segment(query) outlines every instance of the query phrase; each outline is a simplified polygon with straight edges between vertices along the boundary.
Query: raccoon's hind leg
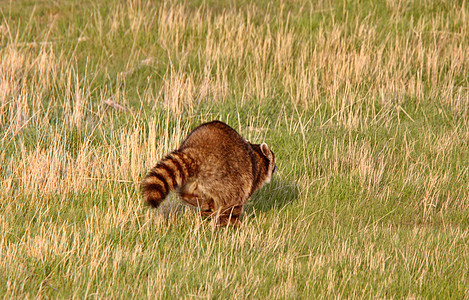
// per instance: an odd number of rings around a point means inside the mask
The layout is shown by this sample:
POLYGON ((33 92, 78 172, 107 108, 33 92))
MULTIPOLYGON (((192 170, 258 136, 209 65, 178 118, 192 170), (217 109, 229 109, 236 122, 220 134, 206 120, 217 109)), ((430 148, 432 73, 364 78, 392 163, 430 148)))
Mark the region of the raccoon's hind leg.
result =
POLYGON ((242 215, 243 211, 243 205, 234 205, 234 206, 222 208, 218 210, 217 216, 215 221, 217 226, 228 226, 226 225, 238 226, 241 224, 240 217, 242 215))
POLYGON ((194 207, 199 208, 201 215, 205 217, 209 217, 215 215, 214 205, 214 201, 213 200, 209 200, 203 199, 194 194, 190 194, 182 192, 180 192, 179 195, 182 201, 189 205, 194 207))
POLYGON ((202 206, 200 208, 200 214, 204 217, 212 217, 216 215, 216 211, 214 201, 213 199, 205 199, 202 206))
POLYGON ((178 192, 179 195, 182 201, 189 205, 194 207, 199 208, 201 215, 205 217, 209 217, 214 216, 216 212, 215 213, 214 203, 213 199, 207 199, 206 195, 201 195, 200 191, 197 188, 197 184, 193 182, 182 187, 178 192))
POLYGON ((192 194, 184 192, 180 192, 178 193, 182 201, 191 206, 196 207, 200 207, 204 201, 194 194, 192 194))

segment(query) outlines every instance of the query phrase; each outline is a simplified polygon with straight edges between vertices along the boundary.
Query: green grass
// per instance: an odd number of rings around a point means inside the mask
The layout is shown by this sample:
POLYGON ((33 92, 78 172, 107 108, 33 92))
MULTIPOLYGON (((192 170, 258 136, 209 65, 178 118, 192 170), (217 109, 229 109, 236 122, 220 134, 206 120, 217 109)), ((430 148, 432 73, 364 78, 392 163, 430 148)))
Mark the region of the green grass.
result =
POLYGON ((292 298, 442 298, 461 299, 469 297, 469 25, 469 6, 463 1, 343 1, 337 2, 255 1, 224 2, 218 1, 0 1, 0 224, 0 295, 6 298, 292 298), (143 175, 166 153, 176 148, 193 127, 216 118, 228 123, 251 142, 267 142, 276 155, 279 173, 248 202, 241 228, 213 229, 211 224, 171 195, 158 211, 142 204, 139 187, 143 175))

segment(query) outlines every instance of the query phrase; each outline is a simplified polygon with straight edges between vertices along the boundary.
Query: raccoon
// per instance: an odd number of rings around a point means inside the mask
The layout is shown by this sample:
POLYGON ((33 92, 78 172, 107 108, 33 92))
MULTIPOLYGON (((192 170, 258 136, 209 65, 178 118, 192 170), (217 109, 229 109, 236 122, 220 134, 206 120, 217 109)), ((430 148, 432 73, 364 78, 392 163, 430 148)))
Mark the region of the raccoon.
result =
POLYGON ((274 154, 266 144, 253 144, 246 140, 227 124, 219 121, 212 121, 196 127, 183 142, 179 149, 172 152, 155 165, 147 174, 142 182, 142 192, 144 201, 155 208, 163 201, 170 191, 175 191, 184 203, 199 209, 202 216, 214 218, 216 226, 239 225, 244 205, 251 195, 266 183, 270 182, 272 175, 276 169, 276 163, 274 154))

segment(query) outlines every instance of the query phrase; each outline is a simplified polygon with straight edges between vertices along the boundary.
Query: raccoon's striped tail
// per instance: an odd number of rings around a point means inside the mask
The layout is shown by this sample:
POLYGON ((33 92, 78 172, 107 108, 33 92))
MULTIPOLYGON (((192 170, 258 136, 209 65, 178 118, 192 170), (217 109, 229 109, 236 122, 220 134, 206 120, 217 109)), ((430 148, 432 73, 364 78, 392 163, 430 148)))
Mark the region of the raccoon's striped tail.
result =
POLYGON ((156 208, 163 202, 168 193, 180 186, 186 181, 186 179, 192 176, 195 170, 195 165, 194 160, 182 151, 176 150, 169 154, 155 165, 146 175, 142 182, 142 188, 143 200, 148 204, 156 208))

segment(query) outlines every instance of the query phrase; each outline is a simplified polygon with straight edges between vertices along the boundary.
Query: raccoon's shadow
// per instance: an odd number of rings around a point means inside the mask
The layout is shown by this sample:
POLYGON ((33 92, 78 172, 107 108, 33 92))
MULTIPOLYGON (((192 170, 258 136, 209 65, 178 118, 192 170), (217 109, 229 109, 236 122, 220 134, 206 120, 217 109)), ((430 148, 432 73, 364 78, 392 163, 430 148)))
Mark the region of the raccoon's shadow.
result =
MULTIPOLYGON (((249 215, 254 212, 266 212, 273 209, 281 209, 297 199, 299 194, 299 190, 296 184, 279 179, 274 177, 269 184, 267 184, 253 195, 252 196, 245 206, 245 215, 249 215)), ((189 211, 195 212, 198 216, 198 209, 185 204, 172 192, 164 202, 163 202, 158 210, 157 214, 162 216, 166 219, 183 214, 189 211)))
POLYGON ((299 194, 299 190, 296 184, 292 182, 288 182, 280 179, 274 176, 269 184, 266 184, 263 188, 253 195, 246 206, 246 213, 251 214, 254 210, 257 212, 266 212, 273 209, 280 209, 286 206, 297 199, 299 194))

